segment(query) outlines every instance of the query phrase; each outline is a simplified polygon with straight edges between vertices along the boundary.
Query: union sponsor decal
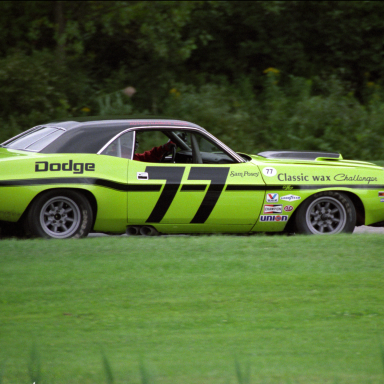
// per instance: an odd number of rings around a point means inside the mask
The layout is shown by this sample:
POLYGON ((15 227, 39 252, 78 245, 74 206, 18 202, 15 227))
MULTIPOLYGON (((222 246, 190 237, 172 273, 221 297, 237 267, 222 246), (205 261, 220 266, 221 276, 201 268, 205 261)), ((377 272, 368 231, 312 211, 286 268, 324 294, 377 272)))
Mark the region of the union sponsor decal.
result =
POLYGON ((284 222, 288 221, 288 216, 286 215, 261 215, 260 217, 260 221, 265 222, 284 222))

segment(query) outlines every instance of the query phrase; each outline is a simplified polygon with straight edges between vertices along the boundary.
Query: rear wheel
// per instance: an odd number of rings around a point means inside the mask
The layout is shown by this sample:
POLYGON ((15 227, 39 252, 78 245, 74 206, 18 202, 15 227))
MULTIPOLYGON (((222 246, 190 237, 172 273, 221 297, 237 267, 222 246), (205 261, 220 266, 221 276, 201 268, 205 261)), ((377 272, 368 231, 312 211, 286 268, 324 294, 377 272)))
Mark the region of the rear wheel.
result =
POLYGON ((321 192, 309 198, 301 204, 297 211, 295 224, 297 233, 308 234, 325 234, 352 233, 356 224, 356 210, 351 200, 345 194, 337 192, 321 192))
POLYGON ((92 209, 87 199, 81 194, 77 192, 68 190, 53 190, 40 195, 33 203, 27 215, 27 227, 32 234, 39 237, 63 239, 68 238, 78 238, 87 236, 91 229, 92 223, 92 209))

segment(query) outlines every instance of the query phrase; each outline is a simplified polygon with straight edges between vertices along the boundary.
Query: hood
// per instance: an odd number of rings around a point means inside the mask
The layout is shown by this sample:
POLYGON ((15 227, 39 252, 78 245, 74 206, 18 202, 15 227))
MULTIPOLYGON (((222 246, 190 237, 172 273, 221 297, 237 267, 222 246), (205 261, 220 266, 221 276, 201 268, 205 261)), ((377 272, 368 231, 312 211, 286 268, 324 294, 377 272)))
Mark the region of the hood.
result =
POLYGON ((370 162, 353 160, 345 160, 340 153, 319 151, 269 151, 261 152, 256 155, 250 155, 254 163, 258 164, 263 163, 274 164, 278 165, 279 163, 290 164, 294 164, 328 166, 358 167, 362 168, 383 169, 382 167, 370 162))
POLYGON ((312 160, 314 161, 319 158, 324 159, 343 159, 342 155, 338 153, 334 152, 316 151, 290 151, 284 150, 282 151, 266 151, 258 153, 258 157, 259 156, 269 159, 285 159, 308 160, 312 160))

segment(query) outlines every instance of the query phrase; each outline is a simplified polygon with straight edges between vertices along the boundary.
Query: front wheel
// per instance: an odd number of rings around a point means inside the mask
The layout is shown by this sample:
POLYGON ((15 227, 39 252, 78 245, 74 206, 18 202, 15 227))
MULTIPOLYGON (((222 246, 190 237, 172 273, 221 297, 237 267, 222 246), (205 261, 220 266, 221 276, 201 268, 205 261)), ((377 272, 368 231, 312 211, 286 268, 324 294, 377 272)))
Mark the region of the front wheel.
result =
POLYGON ((302 203, 298 209, 295 222, 296 226, 296 232, 303 234, 325 234, 352 233, 356 224, 356 210, 351 200, 345 194, 337 192, 322 192, 314 195, 302 203))
POLYGON ((68 190, 53 190, 40 195, 33 203, 27 215, 27 227, 32 234, 39 237, 60 239, 71 238, 79 238, 87 236, 91 229, 93 220, 91 207, 87 199, 81 194, 77 192, 68 190))

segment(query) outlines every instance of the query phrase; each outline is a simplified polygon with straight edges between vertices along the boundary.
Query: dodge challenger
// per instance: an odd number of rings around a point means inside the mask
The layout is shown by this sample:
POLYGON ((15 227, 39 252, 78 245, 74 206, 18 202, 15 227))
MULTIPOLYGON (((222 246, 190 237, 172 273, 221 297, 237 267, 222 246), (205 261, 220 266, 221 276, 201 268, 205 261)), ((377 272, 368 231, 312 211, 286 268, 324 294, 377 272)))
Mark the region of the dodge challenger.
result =
POLYGON ((338 153, 313 151, 266 151, 253 155, 235 152, 200 126, 186 121, 163 119, 129 119, 103 120, 89 121, 60 121, 36 126, 0 144, 0 236, 29 236, 60 239, 87 236, 90 232, 125 233, 132 235, 153 235, 161 233, 229 233, 284 232, 323 235, 352 232, 357 225, 384 226, 384 169, 369 162, 346 160, 338 153))

